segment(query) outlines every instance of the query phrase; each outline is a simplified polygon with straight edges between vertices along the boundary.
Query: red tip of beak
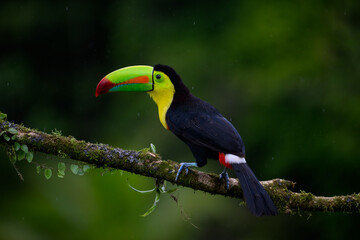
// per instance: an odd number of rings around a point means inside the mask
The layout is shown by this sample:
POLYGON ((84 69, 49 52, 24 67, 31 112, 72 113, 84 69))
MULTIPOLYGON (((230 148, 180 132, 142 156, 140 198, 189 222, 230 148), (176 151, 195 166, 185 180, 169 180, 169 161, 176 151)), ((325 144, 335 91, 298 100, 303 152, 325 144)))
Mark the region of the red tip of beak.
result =
POLYGON ((105 77, 98 83, 96 90, 96 94, 95 94, 97 98, 100 94, 102 94, 107 93, 109 90, 115 86, 117 85, 114 83, 113 83, 105 77))

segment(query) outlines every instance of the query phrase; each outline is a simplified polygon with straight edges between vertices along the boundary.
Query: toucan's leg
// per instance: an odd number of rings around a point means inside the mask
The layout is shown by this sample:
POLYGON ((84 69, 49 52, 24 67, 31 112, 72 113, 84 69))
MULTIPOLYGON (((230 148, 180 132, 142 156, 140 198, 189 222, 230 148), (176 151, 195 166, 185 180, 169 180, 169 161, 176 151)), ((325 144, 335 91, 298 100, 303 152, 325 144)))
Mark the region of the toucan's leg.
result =
POLYGON ((226 186, 227 191, 229 188, 229 176, 227 172, 227 168, 225 166, 225 168, 221 174, 219 176, 219 180, 222 180, 220 179, 225 178, 226 186))
POLYGON ((197 163, 195 161, 194 163, 182 162, 181 164, 180 162, 180 167, 178 171, 176 176, 175 181, 177 181, 180 174, 185 167, 186 172, 186 176, 187 175, 189 171, 188 167, 198 167, 197 163))

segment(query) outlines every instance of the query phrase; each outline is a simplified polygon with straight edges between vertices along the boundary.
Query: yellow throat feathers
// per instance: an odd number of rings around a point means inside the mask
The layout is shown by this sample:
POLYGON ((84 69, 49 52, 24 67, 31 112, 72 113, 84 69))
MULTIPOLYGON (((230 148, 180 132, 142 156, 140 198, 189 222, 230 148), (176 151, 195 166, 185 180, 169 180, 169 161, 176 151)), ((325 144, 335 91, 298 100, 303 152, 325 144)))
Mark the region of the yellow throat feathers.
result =
POLYGON ((170 84, 168 84, 161 86, 156 86, 155 84, 154 90, 149 92, 148 93, 153 100, 154 100, 158 107, 158 112, 160 121, 164 127, 165 129, 169 130, 166 121, 166 114, 172 102, 175 91, 173 84, 170 81, 170 84))

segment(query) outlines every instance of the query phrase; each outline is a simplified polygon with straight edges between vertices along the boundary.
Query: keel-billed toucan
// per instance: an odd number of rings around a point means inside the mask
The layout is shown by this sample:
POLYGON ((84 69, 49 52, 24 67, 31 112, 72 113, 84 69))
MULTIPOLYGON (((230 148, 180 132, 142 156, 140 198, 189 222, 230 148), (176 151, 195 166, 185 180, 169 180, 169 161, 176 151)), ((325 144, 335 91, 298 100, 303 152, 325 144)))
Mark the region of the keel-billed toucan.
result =
POLYGON ((207 163, 207 159, 218 159, 221 164, 225 166, 225 170, 220 174, 220 178, 225 178, 227 188, 229 188, 229 178, 226 169, 231 167, 235 172, 239 180, 243 190, 244 197, 248 207, 254 215, 277 215, 277 210, 273 202, 248 165, 245 160, 245 148, 242 139, 237 131, 229 121, 224 117, 212 106, 208 103, 192 95, 189 90, 184 84, 178 74, 170 67, 158 64, 153 67, 149 66, 134 66, 122 68, 111 73, 104 77, 99 83, 96 89, 96 96, 107 92, 126 91, 140 91, 147 92, 157 105, 160 120, 165 129, 169 130, 189 146, 196 160, 196 163, 182 163, 176 177, 175 182, 184 168, 187 174, 189 166, 202 167, 207 163))

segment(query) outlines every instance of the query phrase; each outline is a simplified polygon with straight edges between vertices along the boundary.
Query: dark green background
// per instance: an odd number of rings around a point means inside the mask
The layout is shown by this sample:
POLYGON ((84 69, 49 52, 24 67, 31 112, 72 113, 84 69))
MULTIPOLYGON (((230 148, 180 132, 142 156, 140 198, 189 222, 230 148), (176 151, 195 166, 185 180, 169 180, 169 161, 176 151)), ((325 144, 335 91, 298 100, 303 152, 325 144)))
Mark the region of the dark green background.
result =
MULTIPOLYGON (((360 1, 116 1, 3 1, 0 6, 0 110, 7 113, 9 120, 47 132, 57 129, 66 135, 93 142, 100 142, 129 149, 141 149, 153 143, 164 158, 180 161, 192 161, 193 157, 187 147, 170 133, 164 130, 158 119, 156 106, 145 93, 126 93, 105 95, 95 99, 95 89, 99 80, 109 72, 122 67, 138 64, 152 65, 159 63, 170 65, 176 69, 193 94, 211 103, 233 122, 245 141, 248 162, 260 180, 280 177, 296 181, 298 188, 325 196, 352 194, 359 191, 360 153, 360 1)), ((82 177, 67 173, 64 179, 54 177, 47 181, 44 176, 36 174, 35 166, 22 162, 17 164, 25 179, 22 183, 2 150, 0 154, 0 239, 290 239, 347 239, 359 237, 360 214, 301 213, 295 216, 281 215, 274 218, 254 218, 245 207, 238 207, 240 201, 181 188, 176 194, 181 206, 199 229, 194 228, 181 213, 174 201, 167 195, 163 195, 155 212, 146 218, 138 217, 152 205, 154 195, 140 195, 126 186, 126 179, 138 189, 151 189, 155 180, 126 173, 94 170, 82 177)), ((56 158, 35 153, 34 161, 56 165, 56 158)), ((222 168, 215 160, 201 170, 220 173, 222 168)))

